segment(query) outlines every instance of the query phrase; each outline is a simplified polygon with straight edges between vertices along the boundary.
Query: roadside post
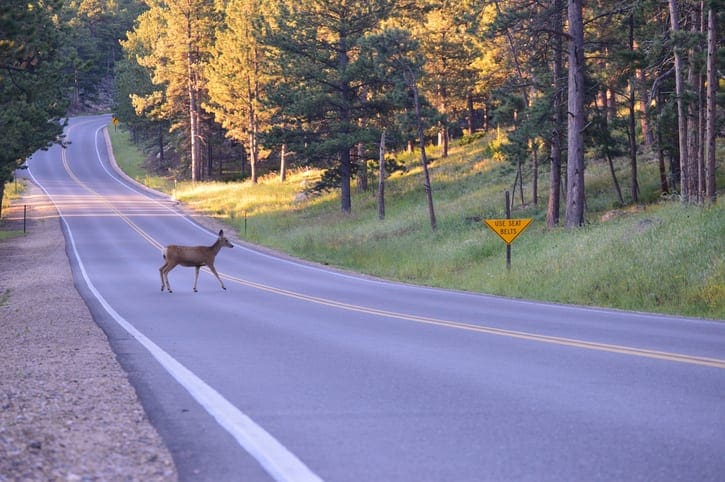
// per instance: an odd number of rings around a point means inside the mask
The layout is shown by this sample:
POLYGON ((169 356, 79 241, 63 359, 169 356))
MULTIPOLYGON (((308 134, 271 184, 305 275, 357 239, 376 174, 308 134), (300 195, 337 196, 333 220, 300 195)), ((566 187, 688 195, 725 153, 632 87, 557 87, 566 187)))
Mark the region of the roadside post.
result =
POLYGON ((485 224, 506 243, 506 257, 507 269, 511 270, 511 244, 516 237, 520 234, 533 222, 533 218, 511 219, 510 206, 510 194, 508 190, 505 192, 506 210, 506 219, 488 219, 484 220, 485 224))

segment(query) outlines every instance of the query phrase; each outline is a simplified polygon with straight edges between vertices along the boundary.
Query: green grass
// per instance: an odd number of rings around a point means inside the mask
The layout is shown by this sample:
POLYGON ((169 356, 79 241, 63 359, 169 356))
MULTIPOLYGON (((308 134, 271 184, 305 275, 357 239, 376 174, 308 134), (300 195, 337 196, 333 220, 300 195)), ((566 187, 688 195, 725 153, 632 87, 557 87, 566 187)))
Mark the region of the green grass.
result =
POLYGON ((109 135, 111 139, 114 156, 120 168, 128 175, 134 179, 152 188, 164 191, 170 191, 173 185, 173 181, 159 176, 150 175, 144 167, 145 162, 144 155, 132 141, 128 131, 119 127, 114 126, 109 123, 108 128, 109 135))
MULTIPOLYGON (((9 182, 5 184, 2 201, 2 212, 3 218, 8 213, 8 209, 13 201, 17 199, 22 195, 26 188, 25 181, 22 179, 16 182, 9 182)), ((7 226, 2 226, 3 220, 0 218, 0 242, 4 240, 23 235, 24 234, 22 230, 15 230, 7 229, 7 226)))
MULTIPOLYGON (((386 220, 378 221, 375 190, 353 194, 353 214, 341 214, 337 192, 297 202, 294 197, 319 174, 313 171, 294 171, 284 184, 272 176, 257 183, 179 183, 174 192, 176 198, 200 211, 231 223, 246 240, 325 264, 407 282, 539 300, 720 319, 725 320, 725 212, 720 204, 705 209, 659 198, 657 164, 642 154, 639 165, 640 197, 652 203, 635 209, 618 207, 608 166, 603 162, 590 162, 587 168, 587 225, 581 229, 545 228, 548 170, 540 170, 538 207, 531 203, 531 175, 525 174, 525 204, 521 207, 518 192, 513 217, 531 217, 536 221, 512 243, 512 270, 506 270, 505 244, 478 219, 504 217, 504 191, 511 188, 515 173, 511 166, 491 157, 491 137, 455 146, 447 159, 440 159, 436 150, 431 148, 431 174, 438 229, 434 232, 430 227, 418 158, 408 154, 399 156, 409 169, 391 176, 386 182, 386 220), (620 208, 614 219, 605 222, 600 220, 605 211, 620 208)), ((628 161, 618 160, 617 175, 625 198, 630 187, 628 161)), ((718 187, 725 185, 720 165, 718 187)))

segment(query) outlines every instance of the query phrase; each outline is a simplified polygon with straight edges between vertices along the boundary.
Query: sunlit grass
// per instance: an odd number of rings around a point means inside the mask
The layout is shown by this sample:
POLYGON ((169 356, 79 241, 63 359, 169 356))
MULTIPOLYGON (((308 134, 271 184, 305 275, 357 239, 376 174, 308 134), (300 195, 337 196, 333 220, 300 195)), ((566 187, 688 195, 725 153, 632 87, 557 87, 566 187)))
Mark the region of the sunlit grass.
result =
MULTIPOLYGON (((26 188, 25 180, 19 179, 19 180, 6 183, 4 189, 2 200, 2 217, 5 218, 13 201, 21 197, 26 188)), ((24 234, 22 230, 13 230, 5 228, 6 229, 0 229, 0 241, 19 236, 24 234)), ((0 225, 4 220, 0 218, 0 225)))
MULTIPOLYGON (((512 245, 512 269, 506 269, 505 244, 482 223, 481 219, 505 217, 504 191, 513 189, 514 167, 494 157, 496 134, 453 147, 445 160, 436 147, 428 150, 438 230, 431 230, 418 152, 398 155, 407 170, 391 175, 386 182, 386 218, 377 219, 376 179, 371 178, 371 191, 358 193, 353 185, 352 214, 341 214, 338 192, 308 198, 300 194, 320 176, 316 170, 294 170, 283 184, 276 176, 265 177, 256 184, 248 182, 178 183, 172 193, 177 199, 208 215, 225 219, 244 238, 309 260, 401 281, 540 300, 725 319, 725 213, 720 204, 708 208, 683 206, 676 200, 660 199, 657 163, 644 151, 639 162, 640 199, 650 204, 631 208, 629 163, 624 158, 616 161, 616 173, 626 206, 622 207, 616 197, 609 167, 605 161, 589 162, 586 170, 587 194, 586 226, 579 229, 545 228, 549 173, 546 165, 539 167, 539 205, 532 204, 530 165, 524 164, 524 204, 515 191, 513 217, 534 217, 534 222, 512 245), (616 209, 612 220, 601 221, 603 213, 616 209)), ((720 165, 718 187, 725 184, 720 165)))
POLYGON ((130 177, 152 188, 167 192, 173 189, 174 182, 170 179, 154 175, 150 175, 144 167, 144 155, 132 141, 129 132, 121 127, 116 127, 110 123, 107 127, 112 144, 114 157, 119 167, 130 177))

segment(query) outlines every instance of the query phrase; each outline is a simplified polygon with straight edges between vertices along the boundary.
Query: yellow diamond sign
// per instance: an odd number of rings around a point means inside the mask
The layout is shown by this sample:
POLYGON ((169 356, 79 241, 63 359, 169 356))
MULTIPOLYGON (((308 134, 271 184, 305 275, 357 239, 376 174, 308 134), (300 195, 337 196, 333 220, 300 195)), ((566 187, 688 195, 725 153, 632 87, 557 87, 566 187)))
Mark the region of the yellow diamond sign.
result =
POLYGON ((516 237, 520 234, 533 222, 533 218, 526 218, 524 219, 490 219, 484 220, 485 224, 493 231, 508 245, 510 245, 516 237))

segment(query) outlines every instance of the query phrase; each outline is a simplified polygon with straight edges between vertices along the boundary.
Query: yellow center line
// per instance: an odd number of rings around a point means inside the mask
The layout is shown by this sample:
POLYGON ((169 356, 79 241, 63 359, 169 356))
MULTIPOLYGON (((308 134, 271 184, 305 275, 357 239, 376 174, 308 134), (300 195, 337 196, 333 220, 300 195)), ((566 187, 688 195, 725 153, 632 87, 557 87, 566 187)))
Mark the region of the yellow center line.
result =
POLYGON ((129 218, 113 205, 109 199, 101 195, 96 191, 91 188, 85 183, 77 177, 68 164, 67 154, 64 148, 61 156, 64 168, 73 181, 90 193, 97 197, 95 201, 106 206, 122 220, 126 223, 144 239, 159 250, 163 249, 162 245, 137 225, 129 218))
POLYGON ((225 275, 221 276, 226 279, 253 288, 309 302, 341 309, 385 317, 482 333, 539 342, 642 357, 725 369, 725 359, 720 359, 667 352, 603 343, 517 331, 440 319, 372 308, 307 295, 296 292, 273 287, 225 275))
MULTIPOLYGON (((627 355, 725 369, 725 359, 712 358, 660 351, 560 337, 497 328, 378 309, 308 295, 262 284, 220 273, 221 278, 252 288, 308 302, 350 311, 425 324, 532 341, 627 355)), ((110 203, 106 198, 89 187, 73 173, 67 161, 65 148, 62 152, 63 165, 70 177, 79 185, 97 197, 100 202, 106 205, 144 239, 160 251, 163 246, 110 203)))

